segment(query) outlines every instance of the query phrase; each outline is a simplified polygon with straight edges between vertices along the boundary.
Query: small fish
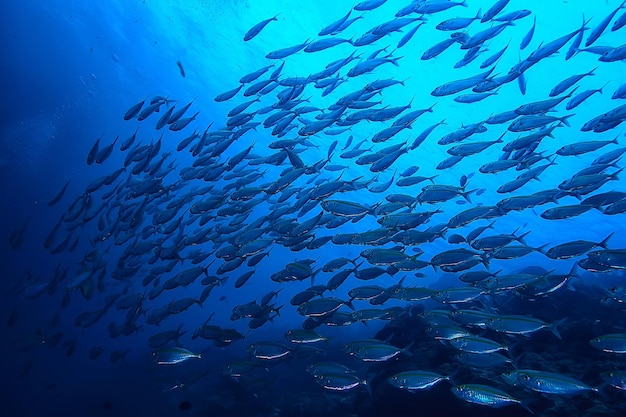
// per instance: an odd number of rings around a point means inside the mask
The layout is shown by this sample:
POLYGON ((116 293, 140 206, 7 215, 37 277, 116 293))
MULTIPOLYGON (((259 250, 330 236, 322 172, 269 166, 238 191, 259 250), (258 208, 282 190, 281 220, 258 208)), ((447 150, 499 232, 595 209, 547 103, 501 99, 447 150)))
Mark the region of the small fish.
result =
POLYGON ((431 388, 440 382, 450 378, 433 372, 414 370, 410 371, 406 371, 395 374, 388 378, 387 381, 393 386, 397 388, 406 390, 410 392, 417 392, 417 391, 431 388))
POLYGON ((271 21, 277 21, 278 14, 273 17, 268 19, 266 19, 256 24, 245 33, 243 39, 244 41, 248 41, 252 39, 258 35, 271 21))
POLYGON ((626 353, 626 333, 615 333, 613 334, 608 334, 597 337, 591 340, 590 343, 593 347, 604 352, 622 354, 626 353))
POLYGON ((184 79, 186 76, 185 71, 181 62, 179 61, 177 61, 177 65, 179 69, 181 75, 184 79))
POLYGON ((102 138, 98 138, 94 143, 87 157, 87 165, 92 165, 96 160, 99 150, 99 143, 101 139, 102 138))
POLYGON ((172 347, 158 350, 152 353, 153 358, 158 365, 169 365, 176 364, 195 358, 201 359, 201 354, 197 354, 190 351, 184 348, 180 347, 172 347))
POLYGON ((587 391, 597 391, 599 390, 582 382, 561 374, 527 369, 518 369, 501 375, 503 379, 512 385, 520 385, 528 389, 539 392, 549 394, 571 395, 581 393, 587 391))
POLYGON ((124 120, 129 120, 137 116, 139 113, 145 102, 145 99, 140 102, 132 106, 126 111, 124 116, 124 120))
POLYGON ((462 384, 451 388, 454 395, 463 400, 471 403, 496 408, 501 408, 510 405, 518 404, 532 413, 525 404, 505 392, 490 386, 479 384, 462 384))
POLYGON ((48 202, 48 206, 53 206, 57 204, 63 197, 68 186, 69 186, 70 180, 68 180, 65 184, 53 199, 48 202))

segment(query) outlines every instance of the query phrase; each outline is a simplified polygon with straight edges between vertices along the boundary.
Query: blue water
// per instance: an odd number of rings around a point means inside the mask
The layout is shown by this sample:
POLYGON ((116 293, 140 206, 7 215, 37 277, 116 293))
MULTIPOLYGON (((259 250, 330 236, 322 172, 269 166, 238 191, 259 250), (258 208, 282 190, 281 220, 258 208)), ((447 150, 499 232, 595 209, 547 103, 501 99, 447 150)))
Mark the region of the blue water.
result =
MULTIPOLYGON (((301 326, 304 319, 288 301, 312 281, 278 283, 269 277, 291 262, 312 258, 315 270, 340 255, 353 259, 370 246, 325 244, 319 249, 295 252, 276 242, 245 285, 235 289, 236 278, 251 269, 245 265, 219 277, 229 277, 202 303, 165 319, 158 327, 145 320, 159 306, 202 293, 201 277, 188 287, 167 290, 153 300, 144 300, 136 331, 127 336, 109 337, 109 323, 123 324, 127 312, 111 308, 93 325, 84 329, 73 324, 78 314, 103 308, 109 295, 151 292, 154 284, 141 285, 150 268, 168 261, 147 264, 153 252, 140 258, 143 267, 126 281, 111 278, 118 260, 169 200, 189 193, 196 203, 204 198, 193 194, 206 185, 220 191, 233 181, 182 181, 178 172, 196 161, 189 150, 176 151, 178 144, 192 133, 224 128, 230 109, 254 97, 237 96, 219 104, 213 97, 239 86, 240 77, 273 63, 263 80, 283 62, 264 58, 267 53, 317 38, 319 30, 347 14, 353 1, 116 1, 94 2, 29 0, 5 5, 1 36, 3 82, 0 121, 0 151, 2 238, 0 405, 4 416, 239 415, 449 415, 527 415, 518 405, 498 410, 465 403, 451 395, 447 381, 430 391, 413 394, 392 388, 384 379, 412 364, 425 370, 453 373, 455 349, 423 336, 424 323, 408 312, 392 333, 383 319, 344 327, 320 326, 317 330, 330 339, 316 358, 264 363, 248 377, 237 380, 223 376, 222 367, 230 361, 247 359, 246 347, 258 341, 284 341, 284 332, 301 326), (164 164, 175 163, 164 183, 181 185, 150 207, 146 218, 124 245, 114 245, 110 239, 97 244, 99 217, 71 232, 80 239, 75 250, 52 254, 42 244, 61 217, 91 181, 121 168, 129 151, 121 152, 118 145, 138 129, 136 143, 147 145, 162 138, 160 156, 172 152, 164 164), (153 129, 167 107, 143 121, 122 119, 131 105, 158 95, 176 101, 176 109, 194 100, 184 117, 200 114, 181 132, 153 129), (362 387, 347 393, 322 389, 304 369, 309 363, 328 360, 345 363, 371 382, 371 392, 362 387), (345 342, 373 337, 382 330, 380 338, 403 347, 413 342, 413 356, 368 365, 340 351, 345 342), (178 345, 203 354, 203 359, 163 367, 153 363, 148 337, 181 326, 185 332, 178 345), (63 307, 67 283, 80 272, 80 263, 93 249, 99 250, 106 268, 92 299, 71 290, 69 304, 63 307), (277 290, 276 306, 284 305, 279 316, 257 329, 249 330, 247 318, 231 322, 232 308, 277 290), (246 337, 223 348, 190 335, 210 317, 213 325, 236 329, 246 337), (98 137, 104 147, 120 137, 110 157, 101 164, 86 165, 86 157, 98 137), (276 16, 253 40, 243 42, 244 33, 259 21, 276 16), (39 294, 36 289, 51 281, 57 270, 67 269, 67 278, 39 294), (13 250, 9 238, 23 227, 23 241, 13 250), (70 179, 62 200, 51 208, 47 205, 70 179), (104 354, 90 360, 89 350, 102 346, 104 354), (125 356, 114 364, 110 354, 127 350, 125 356)), ((347 165, 347 169, 302 176, 291 186, 305 190, 315 185, 306 181, 356 180, 386 182, 413 165, 420 166, 416 175, 434 176, 437 184, 458 185, 462 175, 470 176, 466 190, 481 190, 479 195, 415 207, 414 211, 441 210, 418 230, 443 223, 474 205, 494 205, 503 198, 552 189, 603 154, 625 144, 622 125, 602 133, 579 131, 585 122, 624 103, 610 97, 624 81, 624 62, 599 62, 597 54, 582 51, 569 60, 564 58, 570 43, 526 71, 527 90, 523 96, 516 81, 503 85, 494 96, 473 104, 455 103, 452 96, 434 97, 430 93, 437 86, 481 73, 480 63, 509 43, 493 74, 503 75, 539 46, 580 28, 583 14, 592 29, 619 5, 619 1, 511 1, 503 13, 525 8, 533 12, 486 43, 477 59, 463 68, 453 69, 464 53, 457 43, 433 60, 420 59, 425 50, 450 36, 434 27, 443 20, 487 10, 492 2, 468 1, 467 8, 457 7, 431 15, 404 47, 393 50, 414 24, 371 45, 356 47, 346 43, 315 53, 300 52, 286 58, 280 78, 306 77, 355 51, 363 58, 382 48, 400 59, 397 66, 387 63, 368 74, 349 78, 327 97, 310 83, 300 98, 309 99, 303 104, 326 109, 343 96, 377 79, 404 80, 370 99, 390 107, 412 104, 409 111, 435 106, 407 129, 372 150, 413 141, 422 130, 445 119, 418 148, 404 154, 389 168, 378 174, 339 155, 351 135, 354 144, 368 139, 393 121, 359 123, 340 135, 317 134, 308 138, 313 146, 298 154, 307 167, 327 157, 332 141, 339 141, 329 163, 347 165), (574 115, 536 150, 547 157, 569 142, 618 139, 619 143, 581 156, 560 156, 538 179, 507 195, 495 191, 520 173, 514 169, 496 174, 480 174, 478 167, 501 157, 503 144, 497 144, 445 170, 436 169, 450 147, 436 144, 443 135, 526 103, 547 99, 551 89, 565 78, 595 69, 594 76, 583 77, 576 92, 604 88, 571 112, 562 103, 552 115, 574 115), (519 53, 519 43, 534 22, 537 26, 529 46, 519 53)), ((607 288, 625 285, 622 270, 597 275, 579 268, 578 276, 552 295, 529 302, 511 294, 495 297, 485 295, 481 304, 465 304, 505 314, 529 314, 550 322, 567 317, 560 341, 544 330, 530 337, 499 337, 500 342, 510 344, 521 366, 536 366, 583 380, 603 391, 568 397, 548 397, 504 384, 496 372, 479 373, 462 367, 454 382, 494 385, 522 399, 539 415, 614 415, 625 412, 623 392, 602 384, 601 372, 625 368, 624 358, 592 349, 587 340, 602 334, 623 332, 626 321, 620 302, 606 303, 607 288)), ((568 220, 545 220, 539 216, 546 208, 579 203, 568 195, 555 203, 502 215, 486 234, 530 232, 524 242, 534 248, 581 239, 599 242, 615 231, 608 245, 612 250, 626 247, 624 214, 609 216, 595 209, 568 220)), ((350 288, 372 284, 390 288, 406 275, 403 285, 442 289, 465 286, 456 276, 429 267, 363 282, 351 275, 331 296, 346 301, 350 288)), ((517 260, 492 260, 489 270, 512 274, 531 266, 566 275, 583 256, 557 262, 536 251, 517 260)), ((215 161, 222 163, 254 143, 251 154, 241 165, 276 152, 267 146, 277 138, 261 125, 238 139, 215 161)), ((390 19, 407 1, 389 0, 377 10, 351 13, 364 16, 336 37, 356 39, 372 27, 390 19)), ((418 194, 428 182, 411 187, 392 186, 381 194, 363 188, 329 197, 373 206, 392 193, 418 194)), ((185 261, 160 277, 161 283, 188 267, 193 250, 210 253, 203 264, 213 276, 224 261, 213 255, 221 245, 207 243, 180 251, 185 261)), ((316 237, 362 232, 380 227, 372 214, 332 230, 319 225, 312 232, 316 237)), ((189 212, 182 215, 185 235, 227 224, 231 218, 214 218, 202 227, 189 212)), ((266 187, 290 164, 288 159, 279 166, 249 165, 265 174, 251 186, 266 187)), ((419 246, 424 261, 445 250, 461 247, 440 239, 419 246)), ((626 38, 624 29, 611 32, 612 21, 594 46, 621 46, 626 38)), ((258 201, 244 225, 270 213, 277 195, 258 201)), ((466 142, 498 139, 507 124, 492 125, 466 142)), ((449 308, 435 302, 412 303, 391 299, 382 307, 449 308)), ((254 111, 275 103, 280 86, 246 110, 254 111)), ((319 205, 305 213, 284 215, 301 223, 323 211, 319 205)), ((626 191, 623 179, 610 180, 597 191, 626 191)), ((93 208, 104 204, 101 195, 113 189, 117 182, 93 194, 93 208)), ((479 220, 448 233, 465 234, 488 220, 479 220)), ((470 35, 491 26, 476 20, 467 28, 470 35)), ((313 284, 325 284, 334 273, 317 273, 313 284)), ((55 245, 67 236, 69 226, 64 221, 55 245)), ((105 219, 104 231, 116 228, 113 217, 105 219)), ((302 125, 296 118, 297 127, 283 138, 294 138, 302 125)), ((356 309, 372 308, 366 301, 354 301, 356 309)), ((339 70, 344 77, 356 60, 339 70)), ((270 114, 257 114, 253 120, 261 122, 270 114)), ((519 135, 507 132, 505 144, 519 135)), ((316 112, 302 115, 312 121, 316 112)), ((295 195, 288 204, 301 203, 295 195)))

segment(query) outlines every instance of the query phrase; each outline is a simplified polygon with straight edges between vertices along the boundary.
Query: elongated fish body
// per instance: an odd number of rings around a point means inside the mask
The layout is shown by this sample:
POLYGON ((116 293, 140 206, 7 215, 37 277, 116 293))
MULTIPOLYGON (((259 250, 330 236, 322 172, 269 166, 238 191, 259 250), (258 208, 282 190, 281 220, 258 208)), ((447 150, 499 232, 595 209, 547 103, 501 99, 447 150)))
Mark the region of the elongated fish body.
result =
POLYGON ((145 98, 144 100, 132 106, 126 111, 124 116, 124 120, 129 120, 137 116, 139 113, 145 102, 145 98))
POLYGON ((89 165, 93 164, 96 160, 99 150, 99 143, 101 139, 102 138, 98 138, 94 143, 87 157, 87 165, 89 165))
POLYGON ((70 180, 68 180, 54 198, 48 202, 48 206, 53 206, 60 202, 63 197, 68 186, 69 186, 70 180))
POLYGON ((153 357, 155 361, 159 365, 171 365, 176 364, 195 358, 201 359, 201 354, 196 354, 186 349, 179 347, 174 347, 170 348, 166 348, 153 352, 153 357))
POLYGON ((272 21, 276 21, 277 19, 277 15, 273 17, 272 18, 266 19, 256 24, 250 29, 246 32, 243 39, 244 41, 248 41, 252 39, 256 36, 272 21))
POLYGON ((480 66, 481 69, 486 68, 492 65, 498 61, 502 56, 508 48, 509 44, 506 45, 506 46, 489 57, 484 61, 483 62, 480 66))
POLYGON ((472 336, 463 336, 449 340, 448 342, 455 348, 464 352, 475 353, 491 353, 503 350, 507 351, 508 347, 500 344, 492 340, 477 336, 470 335, 472 336))
POLYGON ((597 67, 586 73, 571 76, 564 80, 560 82, 550 91, 549 96, 552 97, 557 96, 564 92, 585 77, 594 75, 594 71, 598 68, 597 67))
POLYGON ((354 6, 354 10, 361 11, 366 11, 375 9, 379 7, 384 4, 387 0, 365 0, 358 3, 354 6))
POLYGON ((495 331, 510 334, 529 335, 543 329, 550 329, 557 338, 561 339, 561 335, 558 331, 557 326, 562 323, 562 321, 558 321, 553 324, 549 324, 533 317, 516 315, 510 315, 506 316, 499 316, 491 318, 487 323, 487 327, 495 331))
POLYGON ((271 59, 282 59, 294 54, 305 48, 308 45, 309 41, 308 39, 301 44, 296 45, 271 52, 266 55, 266 58, 271 59))
POLYGON ((329 39, 321 39, 310 43, 304 48, 304 52, 308 52, 309 53, 324 50, 343 43, 351 43, 351 40, 348 39, 333 38, 329 39))
POLYGON ((479 46, 498 35, 508 26, 514 25, 514 23, 508 21, 492 27, 476 34, 470 37, 461 47, 461 49, 470 49, 474 47, 479 46))
POLYGON ((594 94, 600 92, 598 93, 602 94, 603 87, 598 89, 592 89, 586 90, 578 94, 570 99, 566 104, 566 110, 571 110, 577 107, 594 94))
POLYGON ((520 50, 522 50, 526 48, 530 43, 534 34, 535 29, 536 25, 536 15, 534 18, 533 25, 531 28, 524 37, 521 42, 520 46, 520 50))
POLYGON ((423 60, 428 60, 434 58, 443 52, 451 46, 457 42, 453 39, 445 39, 428 49, 424 52, 421 58, 423 60))
POLYGON ((481 23, 484 23, 491 20, 506 7, 509 2, 509 0, 497 0, 487 11, 483 16, 481 19, 481 23))
POLYGON ((431 95, 436 96, 443 96, 453 94, 473 87, 483 81, 493 72, 493 68, 485 72, 469 78, 458 80, 446 83, 434 89, 431 93, 431 95))
POLYGON ((460 2, 448 1, 435 1, 420 3, 416 4, 413 9, 413 12, 417 13, 426 14, 430 14, 439 12, 444 11, 456 6, 460 6, 467 7, 466 0, 460 2))
POLYGON ((541 128, 551 123, 557 122, 561 122, 567 125, 568 124, 567 119, 574 115, 569 115, 561 117, 551 116, 546 116, 530 115, 518 118, 509 125, 508 130, 515 132, 521 132, 541 128))
POLYGON ((226 101, 230 99, 236 95, 242 88, 244 84, 240 84, 239 86, 233 89, 223 93, 217 95, 214 99, 217 102, 221 102, 226 101))
POLYGON ((474 18, 456 18, 447 20, 440 23, 436 26, 437 29, 447 31, 458 30, 463 29, 470 25, 473 21, 481 19, 481 11, 479 10, 474 18))
POLYGON ((367 381, 361 379, 355 375, 344 373, 324 373, 322 374, 316 375, 316 382, 324 388, 333 391, 348 391, 356 388, 362 385, 366 385, 367 381))
POLYGON ((600 37, 610 22, 619 10, 623 8, 626 4, 626 1, 624 1, 613 11, 608 15, 592 30, 587 39, 585 43, 585 46, 589 47, 600 37))
POLYGON ((578 155, 594 151, 603 147, 610 144, 618 144, 616 137, 615 139, 607 141, 594 141, 580 142, 566 145, 557 150, 556 153, 559 155, 565 156, 578 155))
POLYGON ((252 356, 258 359, 271 361, 280 359, 290 354, 291 350, 286 346, 280 343, 274 342, 260 342, 249 345, 247 349, 248 353, 252 356))
POLYGON ((617 249, 613 250, 607 249, 595 251, 588 253, 588 257, 593 261, 600 264, 610 268, 617 269, 626 269, 626 250, 622 249, 617 249))
POLYGON ((175 107, 173 106, 172 106, 161 116, 157 122, 156 126, 156 130, 159 130, 169 123, 170 118, 173 112, 175 107))
POLYGON ((388 382, 393 386, 397 388, 406 390, 410 392, 414 392, 418 390, 422 390, 431 388, 440 382, 448 379, 448 377, 432 372, 415 370, 413 371, 406 371, 395 374, 388 378, 388 382))
POLYGON ((493 387, 479 384, 464 384, 453 387, 452 391, 454 395, 463 400, 471 403, 486 406, 493 408, 500 408, 511 405, 518 404, 524 406, 521 401, 513 397, 505 392, 493 387))
POLYGON ((403 349, 378 341, 377 342, 363 343, 358 345, 352 349, 349 353, 365 362, 382 362, 387 361, 403 353, 410 354, 410 353, 407 349, 403 349))
POLYGON ((505 380, 513 385, 520 385, 528 389, 539 392, 549 394, 571 395, 589 391, 596 391, 598 390, 582 382, 564 375, 548 372, 525 369, 519 369, 507 373, 502 376, 505 380))

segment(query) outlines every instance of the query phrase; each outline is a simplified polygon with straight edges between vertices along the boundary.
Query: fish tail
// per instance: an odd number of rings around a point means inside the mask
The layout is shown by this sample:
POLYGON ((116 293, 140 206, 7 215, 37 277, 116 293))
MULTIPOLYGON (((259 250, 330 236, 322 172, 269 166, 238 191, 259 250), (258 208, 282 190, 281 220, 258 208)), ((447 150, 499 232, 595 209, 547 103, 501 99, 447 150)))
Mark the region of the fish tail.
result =
POLYGON ((569 115, 564 116, 558 120, 560 120, 560 121, 568 127, 572 127, 571 126, 567 119, 568 119, 576 114, 571 114, 569 115))
POLYGON ((614 232, 611 232, 606 238, 597 244, 597 246, 599 246, 605 249, 609 249, 607 247, 608 240, 614 235, 614 232))
POLYGON ((525 245, 526 245, 525 240, 524 242, 524 237, 525 237, 532 231, 530 230, 529 230, 516 238, 517 241, 525 245))
POLYGON ((483 253, 480 255, 481 261, 487 270, 489 270, 489 267, 490 257, 488 253, 483 253))
POLYGON ((540 246, 536 248, 534 248, 534 250, 541 253, 545 255, 546 254, 546 250, 544 249, 550 244, 548 243, 545 244, 540 246))
POLYGON ((414 340, 408 345, 402 349, 401 348, 402 353, 403 353, 409 356, 414 356, 412 352, 409 350, 412 348, 416 341, 414 340))
POLYGON ((272 310, 279 316, 280 316, 280 310, 285 306, 283 305, 280 306, 272 310))
POLYGON ((550 331, 559 339, 560 339, 561 341, 562 337, 557 327, 563 323, 567 320, 567 318, 563 318, 553 323, 549 327, 550 331))
POLYGON ((526 402, 527 401, 519 401, 519 405, 522 407, 531 414, 535 414, 529 407, 526 402))
POLYGON ((618 174, 623 171, 624 168, 622 168, 617 171, 609 175, 609 178, 613 180, 619 180, 618 174))
POLYGON ((470 198, 470 194, 471 194, 477 191, 479 189, 473 189, 462 193, 461 194, 466 201, 471 204, 472 204, 472 202, 470 198))

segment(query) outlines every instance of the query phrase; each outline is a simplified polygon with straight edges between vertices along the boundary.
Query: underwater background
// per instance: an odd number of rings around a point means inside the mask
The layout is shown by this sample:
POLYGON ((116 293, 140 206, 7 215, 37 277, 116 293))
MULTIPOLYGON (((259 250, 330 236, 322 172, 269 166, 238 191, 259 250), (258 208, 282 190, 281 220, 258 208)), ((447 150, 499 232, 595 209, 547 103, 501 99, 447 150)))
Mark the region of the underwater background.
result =
POLYGON ((624 57, 626 10, 619 1, 340 1, 121 1, 28 0, 6 4, 1 34, 3 89, 0 135, 2 269, 0 313, 2 415, 301 416, 471 415, 614 416, 626 413, 625 227, 626 195, 620 158, 624 150, 624 57), (434 89, 473 77, 458 90, 434 89), (524 316, 532 327, 521 329, 510 321, 524 316), (408 371, 409 384, 394 383, 394 376, 408 371), (501 172, 480 168, 500 160, 501 172), (488 96, 467 95, 483 85, 488 96), (452 30, 436 26, 452 19, 452 30), (513 142, 530 134, 533 140, 513 142))

